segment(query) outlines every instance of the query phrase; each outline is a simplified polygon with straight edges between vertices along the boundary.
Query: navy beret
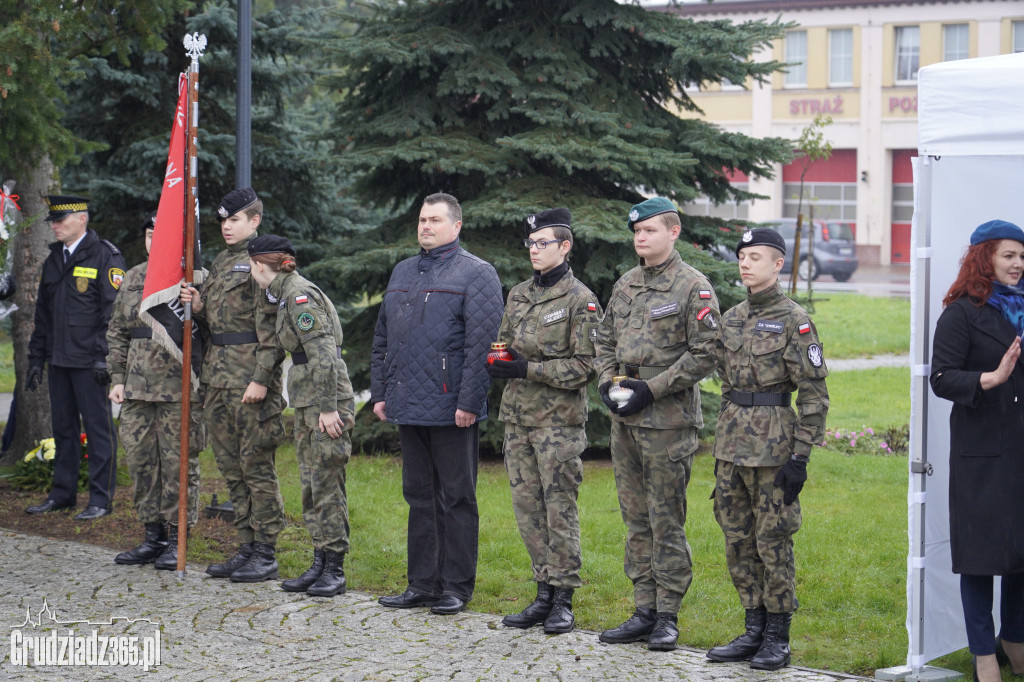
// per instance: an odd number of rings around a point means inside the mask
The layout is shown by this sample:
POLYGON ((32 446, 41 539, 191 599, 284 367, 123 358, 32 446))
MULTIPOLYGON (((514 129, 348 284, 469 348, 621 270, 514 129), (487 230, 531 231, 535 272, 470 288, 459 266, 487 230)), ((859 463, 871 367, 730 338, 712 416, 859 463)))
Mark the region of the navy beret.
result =
POLYGON ((72 213, 88 211, 88 198, 70 195, 49 195, 43 197, 49 209, 49 213, 44 220, 48 222, 57 221, 72 213))
POLYGON ((784 256, 786 253, 786 245, 782 236, 778 231, 768 228, 755 228, 744 232, 735 249, 735 253, 738 258, 740 250, 747 247, 763 245, 773 247, 779 250, 784 256))
POLYGON ((638 222, 641 222, 655 216, 671 212, 676 213, 678 218, 678 211, 674 203, 669 199, 662 197, 654 197, 633 206, 628 216, 628 221, 627 226, 631 231, 635 231, 634 225, 638 222))
POLYGON ((258 196, 252 188, 247 187, 233 190, 223 197, 217 210, 218 215, 221 220, 226 219, 251 206, 258 200, 258 196))
POLYGON ((571 212, 566 208, 556 208, 542 211, 528 216, 526 220, 530 234, 544 228, 561 226, 571 229, 571 212))
POLYGON ((1009 239, 1024 243, 1024 230, 1015 224, 1002 220, 996 219, 984 223, 980 225, 975 229, 970 238, 970 245, 976 245, 989 240, 1005 239, 1009 239))
POLYGON ((279 253, 286 253, 294 257, 296 254, 294 247, 288 239, 276 235, 268 234, 265 234, 257 236, 250 240, 247 246, 247 250, 250 257, 255 255, 279 253))
POLYGON ((146 230, 155 229, 155 223, 157 212, 153 210, 148 216, 141 226, 140 229, 144 234, 146 230))

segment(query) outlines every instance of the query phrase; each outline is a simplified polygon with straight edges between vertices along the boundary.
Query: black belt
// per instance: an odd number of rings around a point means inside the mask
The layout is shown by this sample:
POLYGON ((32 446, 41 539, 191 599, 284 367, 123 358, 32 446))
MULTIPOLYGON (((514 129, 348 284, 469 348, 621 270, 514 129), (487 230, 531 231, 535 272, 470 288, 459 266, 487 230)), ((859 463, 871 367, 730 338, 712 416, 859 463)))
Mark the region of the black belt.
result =
POLYGON ((152 329, 148 327, 134 327, 130 329, 130 334, 131 338, 136 339, 147 339, 152 338, 152 329))
POLYGON ((668 369, 668 366, 643 366, 631 364, 620 364, 620 374, 633 379, 647 380, 652 379, 668 369))
POLYGON ((258 337, 255 331, 218 334, 211 334, 211 341, 213 345, 224 346, 258 343, 258 337))
MULTIPOLYGON (((292 360, 293 365, 300 365, 308 363, 308 355, 304 352, 300 351, 298 352, 294 352, 291 354, 292 360)), ((340 359, 342 356, 342 350, 340 346, 336 348, 337 357, 340 359)))
POLYGON ((756 393, 731 390, 723 394, 723 397, 737 405, 744 406, 790 406, 792 393, 756 393))

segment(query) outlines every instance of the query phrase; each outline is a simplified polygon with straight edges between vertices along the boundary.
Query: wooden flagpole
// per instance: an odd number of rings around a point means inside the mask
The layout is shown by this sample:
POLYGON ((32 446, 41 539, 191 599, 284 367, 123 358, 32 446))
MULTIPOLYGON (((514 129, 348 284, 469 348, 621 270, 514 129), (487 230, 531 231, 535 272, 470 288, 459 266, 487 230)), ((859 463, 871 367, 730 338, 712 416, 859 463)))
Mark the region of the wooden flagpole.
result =
MULTIPOLYGON (((193 285, 195 248, 195 233, 198 213, 197 158, 198 102, 198 84, 199 60, 206 46, 206 36, 198 34, 187 34, 183 41, 187 53, 191 58, 187 79, 187 108, 186 153, 187 157, 184 260, 184 281, 189 288, 193 285)), ((188 530, 187 519, 188 497, 189 445, 191 414, 192 307, 190 302, 184 305, 182 349, 182 387, 180 445, 178 535, 178 554, 177 573, 179 578, 184 578, 188 530)))

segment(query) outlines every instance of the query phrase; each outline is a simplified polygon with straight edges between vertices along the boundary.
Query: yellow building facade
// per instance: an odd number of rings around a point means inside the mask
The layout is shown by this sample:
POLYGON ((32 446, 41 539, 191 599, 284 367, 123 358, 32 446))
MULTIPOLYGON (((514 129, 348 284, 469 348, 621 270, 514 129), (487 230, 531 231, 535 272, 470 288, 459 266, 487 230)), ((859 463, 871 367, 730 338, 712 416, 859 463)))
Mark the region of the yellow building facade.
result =
POLYGON ((917 148, 917 69, 942 61, 989 56, 1024 51, 1024 3, 1020 0, 866 0, 861 2, 837 0, 717 0, 713 3, 693 2, 664 9, 698 21, 727 18, 735 22, 777 18, 796 24, 783 37, 754 58, 760 61, 776 60, 789 64, 786 73, 775 73, 768 84, 696 84, 686 92, 704 112, 704 118, 728 130, 759 137, 778 136, 796 140, 818 114, 829 114, 834 120, 824 133, 834 149, 832 157, 804 169, 798 162, 777 170, 775 179, 735 177, 733 182, 769 198, 738 205, 714 206, 702 201, 685 206, 687 212, 760 221, 795 215, 800 174, 805 171, 804 216, 845 221, 853 225, 862 264, 909 262, 910 224, 913 208, 912 160, 917 148))

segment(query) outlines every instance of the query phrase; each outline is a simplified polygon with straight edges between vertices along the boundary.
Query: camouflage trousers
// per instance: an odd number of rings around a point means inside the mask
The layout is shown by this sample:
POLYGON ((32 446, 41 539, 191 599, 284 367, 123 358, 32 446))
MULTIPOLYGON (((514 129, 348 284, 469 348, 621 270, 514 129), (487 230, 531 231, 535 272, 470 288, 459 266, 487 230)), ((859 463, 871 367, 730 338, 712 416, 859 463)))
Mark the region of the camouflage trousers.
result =
POLYGON ((319 406, 295 408, 294 434, 296 454, 298 462, 302 489, 302 508, 303 518, 315 548, 346 554, 349 549, 349 523, 346 490, 346 468, 351 452, 350 432, 346 430, 339 438, 334 439, 319 430, 319 406))
POLYGON ((262 403, 248 404, 242 402, 243 389, 208 387, 204 415, 216 463, 227 484, 235 516, 234 523, 241 543, 257 542, 273 544, 285 525, 282 498, 280 494, 275 465, 276 448, 285 437, 281 413, 262 415, 262 403))
POLYGON ((798 500, 788 506, 783 504, 783 489, 773 484, 780 467, 753 467, 737 466, 730 462, 718 460, 716 464, 716 483, 713 497, 715 516, 724 533, 727 567, 743 607, 749 609, 764 605, 770 613, 788 613, 796 610, 795 581, 795 567, 792 537, 801 527, 801 512, 798 500))
POLYGON ((626 574, 634 585, 634 600, 637 608, 655 609, 660 612, 677 613, 693 578, 691 552, 684 529, 687 510, 686 491, 691 472, 692 456, 697 447, 697 429, 655 429, 624 425, 621 421, 612 419, 610 446, 621 513, 627 529, 624 566, 626 574))
MULTIPOLYGON (((120 436, 123 443, 134 488, 134 504, 139 521, 143 523, 158 523, 178 525, 179 511, 181 403, 128 400, 123 403, 120 413, 120 436)), ((192 409, 189 445, 187 525, 194 526, 198 518, 200 473, 198 455, 205 447, 205 431, 196 409, 192 409)))
POLYGON ((530 557, 535 581, 562 588, 576 588, 583 585, 579 572, 582 563, 577 502, 578 490, 583 478, 583 468, 580 455, 586 447, 585 426, 531 427, 506 423, 504 439, 504 462, 509 476, 513 506, 519 530, 530 557))

